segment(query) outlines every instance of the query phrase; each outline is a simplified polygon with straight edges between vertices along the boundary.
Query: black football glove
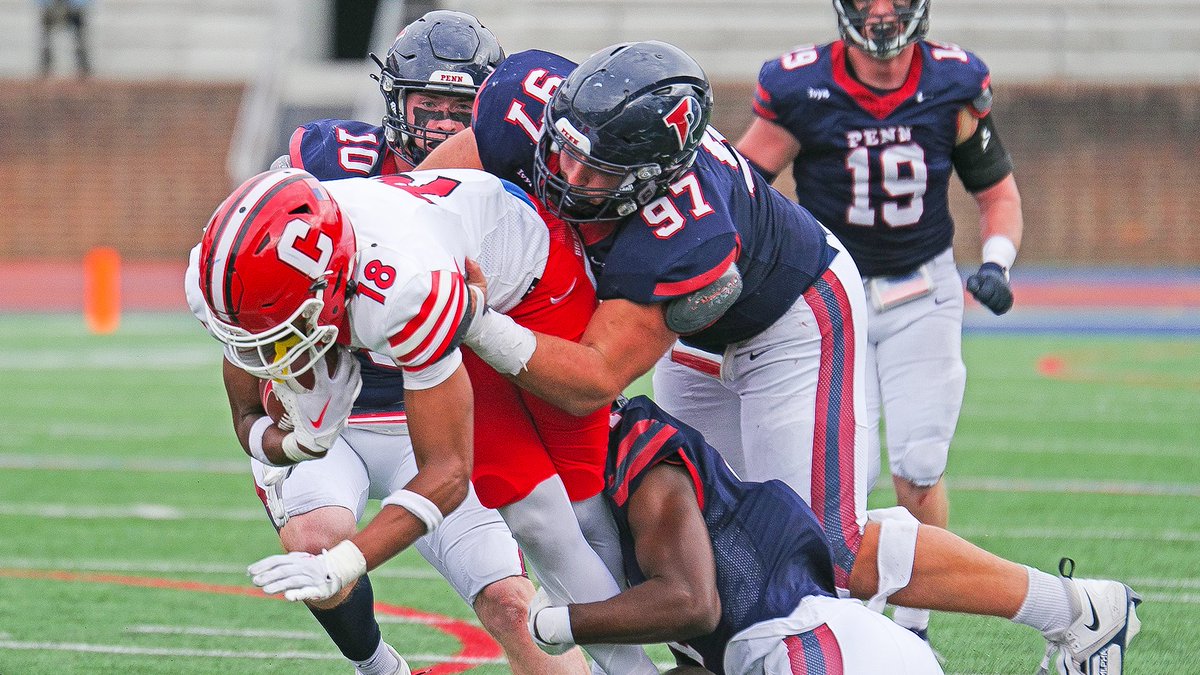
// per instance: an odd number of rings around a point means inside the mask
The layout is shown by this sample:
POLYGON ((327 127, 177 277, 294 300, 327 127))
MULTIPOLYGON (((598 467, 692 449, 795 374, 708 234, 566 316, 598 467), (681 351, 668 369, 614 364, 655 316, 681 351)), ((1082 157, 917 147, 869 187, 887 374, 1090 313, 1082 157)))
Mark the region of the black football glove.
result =
POLYGON ((966 282, 966 288, 974 297, 978 301, 985 306, 996 315, 1001 315, 1009 311, 1013 303, 1013 295, 1004 270, 1001 266, 993 262, 984 262, 976 273, 971 275, 966 282))

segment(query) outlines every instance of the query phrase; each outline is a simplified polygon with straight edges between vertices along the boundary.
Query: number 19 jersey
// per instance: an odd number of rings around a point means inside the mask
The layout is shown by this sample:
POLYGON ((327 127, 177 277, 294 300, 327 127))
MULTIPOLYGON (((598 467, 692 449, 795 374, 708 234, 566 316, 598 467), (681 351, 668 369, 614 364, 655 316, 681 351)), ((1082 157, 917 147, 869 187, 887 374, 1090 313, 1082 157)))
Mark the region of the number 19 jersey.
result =
POLYGON ((798 141, 801 148, 793 166, 798 202, 814 214, 848 249, 864 276, 906 274, 951 246, 954 226, 947 197, 959 112, 965 107, 980 118, 990 111, 989 69, 975 55, 958 47, 925 41, 917 44, 907 79, 899 89, 882 93, 860 83, 847 69, 846 44, 840 42, 798 48, 761 67, 753 111, 760 117, 786 128, 798 141))

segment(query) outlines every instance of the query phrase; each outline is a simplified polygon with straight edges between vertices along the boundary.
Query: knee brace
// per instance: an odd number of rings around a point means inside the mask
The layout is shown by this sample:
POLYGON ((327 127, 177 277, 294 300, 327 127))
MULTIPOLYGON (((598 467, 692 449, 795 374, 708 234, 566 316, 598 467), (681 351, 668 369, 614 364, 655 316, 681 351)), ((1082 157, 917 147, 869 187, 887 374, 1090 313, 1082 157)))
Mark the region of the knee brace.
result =
POLYGON ((868 521, 879 522, 880 532, 877 555, 878 584, 876 593, 868 600, 867 607, 878 612, 882 612, 890 595, 909 585, 914 564, 916 541, 919 523, 903 506, 890 508, 867 510, 868 521))

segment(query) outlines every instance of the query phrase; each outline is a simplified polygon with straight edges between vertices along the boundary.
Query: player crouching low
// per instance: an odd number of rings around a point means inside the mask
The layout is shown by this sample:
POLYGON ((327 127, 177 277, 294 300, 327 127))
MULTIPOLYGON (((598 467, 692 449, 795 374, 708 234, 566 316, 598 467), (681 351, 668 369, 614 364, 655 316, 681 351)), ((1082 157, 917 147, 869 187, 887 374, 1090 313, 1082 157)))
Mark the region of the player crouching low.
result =
MULTIPOLYGON (((538 645, 552 654, 579 642, 640 643, 670 641, 681 666, 670 673, 771 674, 844 673, 910 675, 943 672, 926 642, 855 600, 837 598, 830 546, 811 508, 781 481, 752 482, 740 480, 702 436, 640 395, 613 412, 604 492, 618 525, 630 589, 603 602, 553 606, 541 591, 530 606, 529 629, 538 645)), ((1065 628, 1046 634, 1050 643, 1042 673, 1057 650, 1057 671, 1065 675, 1120 674, 1125 647, 1141 628, 1135 610, 1141 599, 1121 582, 1070 578, 1064 565, 1061 584, 1070 599, 1065 628)))

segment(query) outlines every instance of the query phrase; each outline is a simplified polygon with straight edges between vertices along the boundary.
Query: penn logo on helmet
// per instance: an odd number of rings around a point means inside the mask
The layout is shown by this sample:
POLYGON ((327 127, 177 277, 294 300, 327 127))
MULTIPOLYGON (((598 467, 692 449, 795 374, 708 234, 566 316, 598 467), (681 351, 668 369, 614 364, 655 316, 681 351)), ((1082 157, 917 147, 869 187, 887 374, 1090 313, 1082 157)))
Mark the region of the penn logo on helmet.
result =
POLYGON ((693 96, 685 96, 677 104, 663 119, 666 126, 675 131, 681 150, 685 148, 692 136, 699 117, 699 103, 693 96))

